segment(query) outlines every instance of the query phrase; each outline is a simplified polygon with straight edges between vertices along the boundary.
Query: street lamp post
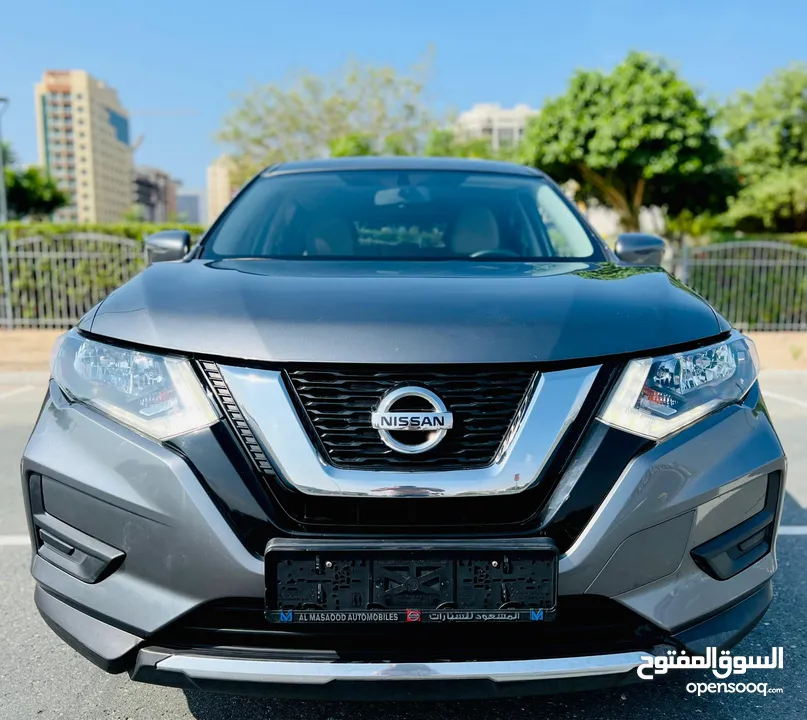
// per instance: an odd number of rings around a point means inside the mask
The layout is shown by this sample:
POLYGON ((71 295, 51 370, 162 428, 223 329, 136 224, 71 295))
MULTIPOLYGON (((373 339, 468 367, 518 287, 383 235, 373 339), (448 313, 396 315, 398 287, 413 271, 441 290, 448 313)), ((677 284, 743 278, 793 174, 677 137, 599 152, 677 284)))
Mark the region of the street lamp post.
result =
POLYGON ((5 178, 5 160, 2 139, 2 117, 10 102, 8 98, 0 97, 0 267, 2 271, 2 281, 5 319, 7 327, 11 330, 13 323, 11 304, 10 271, 9 273, 7 234, 5 227, 8 219, 5 178))
POLYGON ((0 97, 0 226, 8 221, 7 213, 6 194, 4 169, 5 167, 5 161, 3 149, 2 126, 2 116, 5 112, 9 104, 8 98, 0 97))

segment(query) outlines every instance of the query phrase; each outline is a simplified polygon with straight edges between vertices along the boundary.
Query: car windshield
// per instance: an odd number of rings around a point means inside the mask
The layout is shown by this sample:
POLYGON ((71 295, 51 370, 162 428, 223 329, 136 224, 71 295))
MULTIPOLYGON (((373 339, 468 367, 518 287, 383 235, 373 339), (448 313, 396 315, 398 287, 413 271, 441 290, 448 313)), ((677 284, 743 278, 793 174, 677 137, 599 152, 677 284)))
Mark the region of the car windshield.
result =
POLYGON ((201 258, 345 259, 436 260, 459 259, 534 260, 559 259, 603 259, 598 243, 554 186, 539 176, 451 171, 352 170, 279 174, 260 177, 240 194, 205 240, 201 258))

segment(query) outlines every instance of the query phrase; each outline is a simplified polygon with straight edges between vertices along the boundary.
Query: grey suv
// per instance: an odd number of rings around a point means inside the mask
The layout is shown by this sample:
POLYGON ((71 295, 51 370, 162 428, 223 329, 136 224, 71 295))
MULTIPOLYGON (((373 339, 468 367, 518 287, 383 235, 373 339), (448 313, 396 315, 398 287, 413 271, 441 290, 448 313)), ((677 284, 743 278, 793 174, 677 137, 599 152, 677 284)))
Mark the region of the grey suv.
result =
POLYGON ((32 545, 37 607, 54 632, 97 665, 149 683, 283 696, 416 698, 509 695, 609 686, 635 680, 644 655, 732 647, 760 620, 772 599, 776 532, 785 476, 785 457, 760 393, 756 349, 705 302, 658 267, 664 242, 648 235, 621 235, 615 254, 602 242, 556 185, 540 172, 511 164, 391 158, 290 163, 269 168, 252 179, 192 251, 187 233, 165 232, 148 239, 151 266, 87 313, 56 345, 49 390, 21 463, 32 545))

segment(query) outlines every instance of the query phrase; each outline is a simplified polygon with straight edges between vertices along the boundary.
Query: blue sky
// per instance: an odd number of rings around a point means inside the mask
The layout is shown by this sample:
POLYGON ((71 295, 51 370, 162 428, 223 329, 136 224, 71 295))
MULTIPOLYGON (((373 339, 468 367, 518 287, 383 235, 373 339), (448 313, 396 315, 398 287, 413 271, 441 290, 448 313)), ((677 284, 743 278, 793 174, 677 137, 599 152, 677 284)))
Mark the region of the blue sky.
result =
POLYGON ((229 0, 142 0, 126 3, 93 0, 37 2, 0 2, 0 96, 9 96, 13 104, 2 119, 4 136, 11 141, 24 163, 36 162, 33 87, 45 69, 83 68, 114 86, 132 116, 132 136, 146 135, 135 161, 164 168, 182 180, 188 189, 203 189, 206 165, 223 150, 212 140, 224 114, 232 107, 231 93, 248 88, 251 82, 279 81, 298 68, 326 75, 350 58, 406 68, 419 59, 430 44, 436 49, 430 95, 434 108, 464 109, 476 102, 527 103, 539 107, 545 98, 561 93, 575 68, 612 68, 631 48, 662 54, 674 61, 684 76, 705 92, 719 97, 758 84, 767 73, 790 62, 807 60, 807 1, 798 0, 678 0, 662 3, 634 0, 397 0, 229 0))

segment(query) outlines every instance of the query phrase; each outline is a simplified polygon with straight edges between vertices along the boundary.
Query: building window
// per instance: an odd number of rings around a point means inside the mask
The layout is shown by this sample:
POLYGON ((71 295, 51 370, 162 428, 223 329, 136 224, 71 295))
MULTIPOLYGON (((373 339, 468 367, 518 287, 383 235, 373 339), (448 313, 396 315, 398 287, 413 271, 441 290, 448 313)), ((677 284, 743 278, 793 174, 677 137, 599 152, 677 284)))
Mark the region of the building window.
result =
POLYGON ((515 134, 513 128, 500 128, 498 134, 498 141, 500 146, 505 147, 509 147, 513 145, 515 141, 515 134))

